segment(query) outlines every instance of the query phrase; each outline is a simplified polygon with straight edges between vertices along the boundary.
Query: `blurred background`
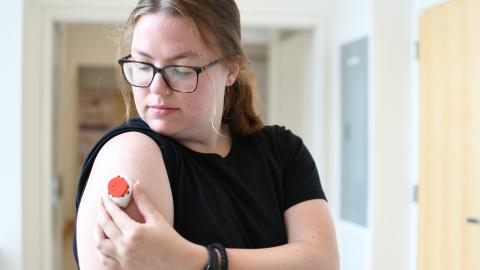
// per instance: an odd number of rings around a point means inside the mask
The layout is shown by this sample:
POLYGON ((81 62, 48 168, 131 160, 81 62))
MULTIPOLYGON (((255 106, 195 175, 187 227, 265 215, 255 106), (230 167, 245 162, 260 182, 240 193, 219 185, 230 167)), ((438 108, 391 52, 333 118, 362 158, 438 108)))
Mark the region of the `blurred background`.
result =
MULTIPOLYGON (((480 22, 480 0, 237 0, 242 16, 244 46, 257 79, 259 108, 265 123, 284 125, 303 138, 315 159, 335 221, 343 270, 480 270, 480 22)), ((2 131, 0 135, 0 165, 4 176, 0 181, 0 270, 47 270, 74 269, 71 244, 75 214, 75 191, 81 167, 90 149, 100 136, 123 120, 124 108, 116 80, 116 44, 121 29, 136 1, 118 0, 18 0, 2 2, 3 11, 0 17, 0 48, 3 62, 0 66, 2 131)))

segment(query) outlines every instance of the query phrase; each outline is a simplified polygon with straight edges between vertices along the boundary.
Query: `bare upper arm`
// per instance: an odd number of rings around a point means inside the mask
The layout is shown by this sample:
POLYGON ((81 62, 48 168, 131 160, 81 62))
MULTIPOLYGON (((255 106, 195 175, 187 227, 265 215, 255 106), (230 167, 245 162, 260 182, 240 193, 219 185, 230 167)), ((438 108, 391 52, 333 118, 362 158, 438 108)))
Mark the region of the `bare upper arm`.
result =
MULTIPOLYGON (((143 189, 154 205, 173 227, 173 202, 171 190, 162 154, 156 143, 150 137, 138 132, 127 132, 114 137, 104 145, 96 157, 79 206, 76 229, 77 235, 77 250, 81 269, 101 269, 102 265, 96 254, 93 232, 96 225, 96 211, 102 195, 106 190, 107 182, 116 175, 123 174, 141 182, 143 189)), ((124 211, 133 219, 142 223, 143 219, 138 209, 134 203, 130 203, 124 211)))
POLYGON ((285 226, 286 226, 288 242, 290 243, 301 242, 312 244, 314 248, 318 251, 319 257, 324 258, 323 263, 326 263, 332 266, 324 269, 338 269, 338 250, 336 236, 333 222, 327 202, 324 200, 317 199, 306 201, 295 205, 286 210, 284 214, 285 226))

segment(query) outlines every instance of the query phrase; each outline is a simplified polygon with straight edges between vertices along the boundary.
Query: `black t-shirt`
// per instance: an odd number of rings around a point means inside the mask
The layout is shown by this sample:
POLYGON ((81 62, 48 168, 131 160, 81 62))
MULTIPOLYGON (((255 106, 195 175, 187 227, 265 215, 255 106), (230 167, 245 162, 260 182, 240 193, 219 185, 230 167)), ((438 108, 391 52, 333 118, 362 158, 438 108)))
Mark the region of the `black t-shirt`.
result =
MULTIPOLYGON (((161 150, 172 190, 174 209, 174 227, 183 237, 192 242, 203 245, 218 242, 229 248, 264 248, 287 244, 287 239, 283 216, 284 211, 296 204, 311 199, 322 199, 326 200, 314 161, 301 139, 290 131, 281 126, 266 126, 250 136, 233 137, 230 153, 224 158, 219 155, 195 152, 172 139, 154 132, 141 118, 135 118, 107 133, 94 147, 87 158, 81 173, 77 190, 76 206, 77 210, 89 175, 96 156, 104 144, 113 137, 125 132, 136 131, 147 135, 155 141, 161 150)), ((74 252, 77 262, 76 238, 74 237, 74 252)))

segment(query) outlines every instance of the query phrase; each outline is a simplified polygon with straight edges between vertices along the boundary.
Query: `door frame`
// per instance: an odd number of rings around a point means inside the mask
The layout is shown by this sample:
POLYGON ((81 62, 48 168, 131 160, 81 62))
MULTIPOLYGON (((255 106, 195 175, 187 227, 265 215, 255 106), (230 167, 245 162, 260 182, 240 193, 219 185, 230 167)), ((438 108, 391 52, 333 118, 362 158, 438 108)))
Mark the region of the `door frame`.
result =
MULTIPOLYGON (((96 5, 92 4, 80 6, 71 4, 54 5, 50 4, 32 4, 25 14, 25 39, 24 54, 25 68, 23 72, 24 83, 22 112, 23 116, 23 186, 22 200, 23 204, 23 258, 28 258, 23 264, 24 269, 56 269, 55 259, 58 247, 53 241, 52 223, 53 213, 51 206, 52 202, 52 184, 55 177, 53 169, 54 145, 53 138, 55 124, 53 120, 54 106, 54 93, 53 89, 55 80, 53 72, 54 68, 55 27, 59 24, 70 23, 112 23, 123 22, 128 16, 128 12, 132 7, 120 3, 115 5, 96 5), (33 69, 39 71, 36 73, 28 72, 33 69)), ((325 43, 325 22, 317 15, 292 14, 285 16, 278 16, 273 10, 269 13, 261 13, 248 10, 242 14, 242 27, 255 28, 253 27, 272 29, 307 30, 312 31, 314 37, 313 42, 317 47, 313 52, 312 66, 314 74, 322 74, 318 76, 312 76, 312 106, 315 100, 322 100, 326 103, 326 76, 324 71, 327 62, 324 53, 325 43)), ((324 121, 326 114, 325 106, 320 106, 316 103, 313 118, 318 119, 311 129, 311 138, 322 138, 312 143, 311 152, 320 166, 326 158, 322 151, 325 147, 325 139, 321 132, 326 126, 324 121)), ((277 79, 273 70, 269 83, 269 93, 271 93, 277 79)))

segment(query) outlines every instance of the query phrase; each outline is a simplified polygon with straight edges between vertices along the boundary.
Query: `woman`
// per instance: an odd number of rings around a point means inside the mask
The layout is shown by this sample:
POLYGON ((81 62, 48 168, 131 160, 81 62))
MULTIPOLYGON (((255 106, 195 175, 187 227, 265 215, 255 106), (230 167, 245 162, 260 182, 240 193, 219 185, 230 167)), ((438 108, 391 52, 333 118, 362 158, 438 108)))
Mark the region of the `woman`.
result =
MULTIPOLYGON (((106 134, 93 149, 84 166, 78 187, 75 253, 80 269, 262 269, 338 269, 338 255, 333 224, 313 159, 299 137, 279 126, 264 126, 253 107, 253 83, 246 66, 246 58, 240 44, 240 17, 234 0, 141 0, 130 16, 127 29, 132 29, 128 55, 119 60, 126 81, 131 85, 130 89, 140 118, 133 119, 106 134), (109 179, 121 173, 139 181, 133 188, 133 200, 124 210, 105 197, 104 191, 109 179)), ((129 93, 123 93, 127 98, 127 109, 129 93)))

